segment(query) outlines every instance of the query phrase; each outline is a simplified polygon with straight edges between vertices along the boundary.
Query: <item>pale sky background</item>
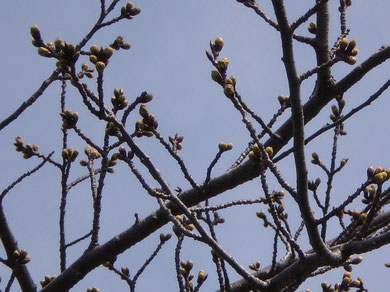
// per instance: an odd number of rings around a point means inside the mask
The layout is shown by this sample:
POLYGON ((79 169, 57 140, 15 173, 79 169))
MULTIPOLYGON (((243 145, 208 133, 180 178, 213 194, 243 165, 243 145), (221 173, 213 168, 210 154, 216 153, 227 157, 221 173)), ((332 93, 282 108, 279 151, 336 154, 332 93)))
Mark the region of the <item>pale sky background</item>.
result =
MULTIPOLYGON (((236 148, 224 155, 213 171, 214 175, 222 173, 232 164, 250 140, 238 113, 224 96, 221 88, 210 79, 211 65, 204 53, 209 47, 209 41, 221 35, 226 42, 220 57, 228 57, 230 61, 228 75, 236 75, 238 90, 249 106, 267 122, 279 106, 276 97, 280 94, 288 94, 281 56, 279 35, 251 10, 232 0, 186 0, 156 1, 133 1, 143 11, 131 21, 123 21, 99 32, 86 48, 92 45, 107 46, 119 35, 132 44, 131 50, 115 52, 105 72, 105 93, 108 103, 115 86, 124 89, 129 102, 145 90, 154 94, 154 100, 148 105, 149 111, 157 117, 161 134, 165 137, 178 133, 185 136, 181 154, 192 176, 199 182, 204 180, 207 168, 217 152, 217 144, 222 141, 232 142, 236 148)), ((58 37, 77 44, 90 29, 98 17, 100 5, 98 0, 68 1, 4 1, 0 13, 1 57, 0 80, 0 120, 4 119, 35 91, 56 66, 54 60, 40 57, 31 43, 30 27, 37 23, 45 41, 53 41, 58 37)), ((58 243, 58 222, 60 173, 53 166, 49 165, 10 192, 4 202, 6 213, 21 249, 28 249, 32 261, 28 265, 36 284, 47 274, 55 275, 59 274, 58 243)), ((340 203, 364 181, 368 165, 390 167, 390 160, 388 154, 389 132, 387 123, 390 93, 386 92, 378 101, 345 124, 348 136, 340 138, 338 158, 348 157, 349 161, 344 171, 335 180, 332 205, 340 203)), ((43 96, 16 121, 0 133, 2 157, 0 184, 1 191, 23 173, 39 163, 37 159, 23 160, 20 154, 15 152, 13 145, 15 136, 22 136, 26 143, 39 144, 41 153, 56 151, 54 156, 59 162, 61 151, 59 105, 60 83, 54 83, 43 96)), ((118 165, 114 176, 109 176, 106 181, 103 202, 101 243, 130 226, 134 221, 134 212, 142 219, 157 208, 157 203, 145 194, 126 167, 118 165)), ((222 245, 245 266, 260 259, 265 267, 271 262, 273 233, 265 230, 254 214, 265 206, 252 206, 223 211, 219 214, 227 220, 225 224, 217 228, 222 245)), ((349 38, 358 40, 358 63, 364 60, 383 45, 389 44, 389 4, 387 0, 357 1, 347 11, 347 27, 351 29, 349 38)), ((173 258, 175 242, 173 237, 137 282, 138 291, 177 291, 173 258)), ((91 224, 91 197, 88 185, 84 184, 70 193, 66 220, 68 233, 67 240, 71 241, 89 232, 91 224)), ((368 291, 381 291, 390 284, 388 276, 390 272, 383 264, 390 259, 390 248, 385 248, 364 258, 364 263, 354 268, 353 277, 362 277, 368 291)), ((153 139, 136 140, 151 157, 171 185, 187 189, 189 185, 182 177, 176 164, 153 139)), ((347 112, 370 96, 390 77, 390 66, 388 62, 368 75, 345 96, 347 112)), ((218 288, 214 268, 210 263, 209 249, 186 238, 181 258, 195 260, 193 273, 203 269, 210 274, 202 291, 213 291, 218 288)), ((117 258, 116 268, 126 265, 133 276, 159 242, 159 232, 171 232, 170 224, 152 235, 146 240, 117 258)), ((87 287, 97 286, 103 291, 127 291, 127 285, 106 268, 97 268, 71 291, 85 291, 87 287)), ((105 124, 87 116, 77 93, 68 86, 67 108, 80 112, 79 127, 98 144, 102 144, 102 135, 105 124)), ((255 180, 228 192, 210 202, 227 202, 234 199, 255 198, 261 195, 259 180, 255 180)), ((308 159, 314 150, 328 166, 331 149, 331 132, 307 146, 308 159)), ((301 74, 313 67, 314 56, 311 50, 299 44, 295 46, 297 67, 301 74)), ((324 279, 331 283, 341 280, 343 271, 337 271, 304 283, 297 291, 309 288, 321 292, 320 283, 324 279)), ((291 21, 307 10, 314 1, 290 1, 285 2, 291 21)), ((329 1, 331 18, 330 43, 334 43, 339 33, 337 6, 340 1, 329 1)), ((306 128, 308 136, 329 121, 330 106, 306 128)), ((278 165, 288 181, 294 185, 292 160, 290 156, 278 165)), ((294 231, 301 220, 292 203, 286 202, 294 231)), ((334 69, 334 77, 339 79, 354 67, 339 62, 334 69)), ((85 146, 76 135, 70 134, 69 146, 80 149, 79 161, 85 146)), ((68 249, 68 264, 77 258, 83 250, 77 247, 68 249)), ((303 86, 303 101, 311 93, 313 79, 309 79, 303 86)), ((0 266, 1 290, 5 288, 9 272, 0 266)), ((325 178, 319 170, 310 166, 310 180, 320 176, 325 183, 325 178)), ((274 19, 269 1, 259 1, 265 12, 274 19)), ((75 164, 72 179, 86 171, 75 164)), ((306 23, 298 32, 307 36, 306 23)), ((134 121, 140 118, 135 112, 130 120, 134 121)), ((340 230, 329 231, 329 239, 340 230)), ((239 278, 232 272, 231 282, 239 278)), ((11 291, 19 291, 16 283, 11 291)), ((270 189, 281 188, 271 184, 270 189)))

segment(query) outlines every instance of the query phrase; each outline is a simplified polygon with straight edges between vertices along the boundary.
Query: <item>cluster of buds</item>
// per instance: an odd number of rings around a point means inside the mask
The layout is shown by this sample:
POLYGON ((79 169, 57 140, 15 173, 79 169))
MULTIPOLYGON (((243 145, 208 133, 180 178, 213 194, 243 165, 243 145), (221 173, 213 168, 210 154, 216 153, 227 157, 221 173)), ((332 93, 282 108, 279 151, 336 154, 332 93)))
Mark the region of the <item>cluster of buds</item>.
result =
MULTIPOLYGON (((181 224, 183 228, 189 231, 191 231, 194 229, 194 225, 193 224, 190 220, 183 216, 178 215, 174 218, 181 224)), ((182 233, 181 232, 176 226, 177 225, 173 225, 173 231, 177 237, 178 236, 182 233)))
POLYGON ((380 166, 375 169, 371 166, 367 169, 367 173, 368 179, 370 179, 376 184, 381 184, 390 178, 390 169, 384 169, 384 168, 380 166))
POLYGON ((280 104, 280 105, 282 108, 286 108, 290 107, 290 97, 288 96, 280 95, 278 96, 278 100, 280 104))
POLYGON ((45 275, 44 279, 40 281, 40 284, 42 288, 46 286, 55 279, 56 279, 56 276, 45 275))
POLYGON ((83 78, 85 76, 88 78, 93 78, 93 76, 94 68, 90 68, 88 65, 88 63, 83 63, 81 66, 81 72, 77 74, 78 78, 83 78))
POLYGON ((213 211, 214 217, 214 218, 212 222, 211 223, 212 226, 216 226, 216 225, 225 223, 225 219, 219 216, 219 214, 215 211, 214 213, 213 211))
POLYGON ((62 150, 62 156, 64 160, 70 163, 70 162, 74 162, 77 157, 79 153, 79 151, 75 149, 69 147, 62 150))
POLYGON ((348 39, 347 38, 343 38, 339 41, 339 45, 335 52, 337 57, 341 59, 343 61, 351 65, 353 65, 357 62, 356 56, 359 52, 359 51, 356 47, 356 40, 348 41, 348 39))
POLYGON ((127 2, 126 5, 121 8, 121 16, 125 18, 131 19, 135 16, 139 14, 141 12, 141 8, 137 7, 134 7, 133 3, 131 2, 127 2))
POLYGON ((225 79, 224 88, 224 92, 227 97, 230 97, 234 95, 235 93, 236 80, 234 76, 232 76, 230 77, 225 79))
POLYGON ((124 42, 123 37, 123 36, 119 35, 115 40, 110 46, 111 47, 116 50, 122 49, 126 50, 130 49, 131 46, 130 43, 124 42))
MULTIPOLYGON (((256 163, 259 164, 263 164, 263 159, 262 154, 260 150, 260 147, 256 144, 255 143, 252 147, 251 151, 250 151, 248 156, 251 161, 256 163)), ((266 147, 265 150, 268 156, 271 157, 272 157, 273 153, 273 148, 269 146, 270 147, 266 147)))
POLYGON ((165 234, 161 233, 160 236, 160 242, 163 243, 164 243, 171 239, 172 235, 171 233, 165 234))
POLYGON ((315 192, 320 184, 321 182, 320 178, 318 178, 314 181, 308 181, 308 189, 311 191, 315 192))
POLYGON ((128 279, 130 276, 130 272, 128 267, 123 267, 125 266, 121 267, 121 274, 122 272, 121 279, 123 280, 128 279))
POLYGON ((364 287, 363 286, 363 282, 361 278, 357 278, 356 280, 352 280, 352 277, 350 272, 345 272, 341 283, 337 283, 333 286, 325 282, 321 283, 322 291, 325 292, 346 291, 348 291, 353 288, 355 288, 362 289, 358 291, 363 291, 364 287))
POLYGON ((360 264, 363 260, 363 257, 361 256, 359 256, 352 258, 352 255, 343 266, 344 270, 350 273, 351 273, 353 269, 352 265, 356 265, 360 264))
POLYGON ((332 113, 330 116, 330 119, 333 121, 331 122, 335 122, 344 116, 341 114, 345 106, 345 100, 342 98, 338 98, 337 101, 337 107, 336 105, 332 105, 331 107, 332 113))
POLYGON ((60 113, 60 117, 61 116, 63 121, 62 126, 63 129, 71 129, 75 127, 77 123, 79 116, 78 112, 74 112, 68 109, 60 113))
POLYGON ((99 72, 103 72, 106 66, 109 62, 109 60, 113 53, 114 49, 110 46, 108 46, 104 48, 103 47, 99 48, 98 46, 94 45, 90 47, 90 55, 89 59, 95 66, 97 71, 99 72))
POLYGON ((308 27, 308 31, 313 34, 316 34, 317 30, 317 26, 316 22, 311 22, 308 27))
POLYGON ((119 140, 122 136, 120 129, 117 126, 114 122, 108 122, 105 130, 106 134, 110 136, 114 136, 119 138, 119 140))
MULTIPOLYGON (((67 70, 67 68, 72 67, 78 59, 80 55, 80 51, 76 49, 76 48, 72 43, 68 43, 63 41, 59 38, 57 38, 54 42, 54 44, 50 45, 51 51, 55 51, 55 56, 58 60, 57 65, 58 68, 62 68, 63 70, 67 70)), ((90 75, 92 73, 90 73, 86 75, 90 75)))
POLYGON ((197 286, 200 287, 206 280, 208 276, 208 275, 204 270, 200 270, 198 273, 197 282, 197 286))
POLYGON ((32 144, 34 145, 28 144, 24 145, 23 140, 22 138, 18 136, 18 137, 15 138, 15 144, 14 142, 15 149, 17 152, 21 152, 23 154, 23 158, 28 159, 37 154, 38 152, 38 148, 39 148, 37 144, 32 144))
POLYGON ((174 152, 176 152, 182 149, 182 144, 181 144, 184 139, 184 136, 179 136, 176 132, 175 136, 169 136, 169 141, 172 145, 172 148, 174 152))
POLYGON ((57 67, 64 69, 73 66, 78 59, 80 55, 80 51, 76 49, 76 48, 73 44, 64 42, 61 38, 57 38, 54 42, 47 42, 46 44, 43 42, 39 28, 37 25, 33 25, 30 29, 30 32, 33 39, 32 42, 33 45, 38 48, 38 54, 41 56, 50 58, 54 57, 58 59, 57 67))
POLYGON ((12 255, 16 262, 16 264, 23 265, 27 264, 31 259, 26 255, 28 254, 26 250, 14 250, 14 251, 12 255))
POLYGON ((375 198, 376 194, 376 186, 375 184, 371 184, 369 187, 363 190, 363 196, 362 203, 367 204, 369 204, 373 202, 375 198))
MULTIPOLYGON (((190 290, 188 291, 193 291, 194 289, 194 285, 192 281, 194 277, 194 274, 190 274, 191 271, 193 267, 193 261, 189 260, 187 261, 181 261, 180 264, 181 267, 180 272, 183 277, 185 281, 186 288, 190 290)), ((204 283, 208 275, 204 272, 206 271, 201 270, 198 274, 197 283, 197 288, 198 288, 204 283)))
POLYGON ((267 214, 263 211, 260 211, 256 212, 256 216, 260 219, 263 220, 264 226, 266 229, 268 226, 268 221, 266 215, 267 214))
POLYGON ((138 98, 137 96, 136 102, 139 103, 146 103, 150 102, 153 98, 153 95, 149 93, 145 92, 142 92, 140 96, 138 98))
POLYGON ((87 288, 86 292, 100 292, 100 289, 96 287, 89 287, 91 288, 87 288))
POLYGON ((131 151, 127 152, 125 148, 126 147, 120 146, 118 150, 119 150, 119 152, 114 154, 113 155, 111 159, 114 160, 131 160, 134 156, 134 152, 131 151))
POLYGON ((109 159, 108 159, 107 163, 107 167, 106 171, 109 173, 114 173, 114 169, 113 167, 117 164, 118 160, 118 157, 115 155, 111 155, 113 156, 109 159))
POLYGON ((271 195, 271 197, 270 195, 272 201, 277 203, 278 204, 282 204, 282 200, 284 199, 285 195, 284 191, 280 190, 281 191, 273 191, 271 195))
POLYGON ((233 145, 232 143, 220 142, 218 146, 219 147, 219 151, 221 152, 225 152, 230 150, 233 149, 233 145))
POLYGON ((351 221, 353 221, 363 223, 366 221, 367 217, 368 214, 364 212, 361 212, 357 209, 353 209, 355 210, 344 210, 344 214, 351 216, 351 221))
POLYGON ((249 267, 248 265, 249 269, 253 270, 254 271, 258 271, 260 269, 261 263, 262 262, 258 261, 257 262, 250 264, 249 263, 249 267))
POLYGON ((128 103, 126 100, 123 89, 115 88, 114 91, 114 96, 111 97, 111 102, 113 106, 114 111, 125 109, 128 104, 128 103))
MULTIPOLYGON (((88 159, 88 161, 92 161, 101 158, 101 156, 100 152, 93 148, 89 146, 86 146, 84 150, 84 152, 86 155, 88 159)), ((84 160, 81 160, 80 163, 80 165, 85 167, 86 166, 88 165, 88 162, 84 160)))
POLYGON ((148 112, 145 104, 142 104, 139 109, 140 114, 143 119, 136 122, 135 127, 135 133, 137 137, 143 137, 141 136, 151 137, 154 135, 154 131, 158 128, 158 123, 153 114, 149 114, 148 112))
POLYGON ((352 0, 340 0, 340 4, 339 9, 340 12, 343 10, 347 7, 352 5, 352 0))
POLYGON ((312 154, 312 158, 311 163, 315 165, 317 165, 321 164, 321 161, 320 161, 318 153, 314 152, 312 154))

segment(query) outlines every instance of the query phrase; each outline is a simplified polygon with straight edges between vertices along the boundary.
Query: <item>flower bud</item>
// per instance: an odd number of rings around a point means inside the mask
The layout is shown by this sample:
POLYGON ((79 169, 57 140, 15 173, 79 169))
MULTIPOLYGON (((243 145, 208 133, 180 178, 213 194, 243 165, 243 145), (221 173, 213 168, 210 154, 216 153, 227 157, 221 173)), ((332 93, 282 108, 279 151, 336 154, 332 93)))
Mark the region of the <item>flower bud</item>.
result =
POLYGON ((96 65, 96 70, 101 73, 102 72, 103 72, 106 66, 107 65, 103 62, 101 61, 97 61, 99 62, 96 62, 95 67, 96 65))
POLYGON ((206 280, 208 276, 206 272, 204 270, 200 270, 198 274, 198 276, 197 281, 198 285, 202 283, 206 280))
POLYGON ((218 83, 223 83, 223 79, 219 72, 215 70, 214 70, 212 71, 211 72, 211 76, 212 80, 218 83))
POLYGON ((141 12, 141 8, 137 7, 135 7, 130 10, 130 15, 133 16, 137 15, 141 12))
POLYGON ((103 53, 106 59, 107 57, 107 59, 110 58, 112 56, 113 52, 114 51, 112 47, 109 46, 105 48, 103 52, 103 53))
POLYGON ((344 59, 344 63, 345 62, 350 65, 354 65, 357 61, 356 57, 352 56, 348 56, 344 59))
POLYGON ((265 150, 269 157, 271 157, 273 154, 273 148, 270 146, 269 146, 265 148, 265 150))
POLYGON ((311 22, 308 27, 308 31, 313 34, 316 34, 317 28, 316 22, 311 22))
POLYGON ((217 37, 215 41, 214 42, 214 47, 213 45, 214 50, 218 52, 221 51, 224 45, 224 41, 221 37, 217 37))
POLYGON ((349 42, 347 38, 342 38, 339 42, 340 50, 344 51, 347 47, 349 42))
POLYGON ((235 92, 234 86, 230 84, 227 84, 224 89, 224 93, 228 96, 232 96, 235 92))
POLYGON ((34 40, 38 41, 42 41, 42 40, 39 28, 37 25, 33 25, 30 29, 30 33, 34 40))
POLYGON ((90 47, 90 51, 92 55, 98 56, 100 52, 100 49, 97 45, 93 45, 90 47))
POLYGON ((38 53, 40 56, 47 57, 52 57, 52 53, 47 49, 44 47, 39 47, 38 49, 38 53))

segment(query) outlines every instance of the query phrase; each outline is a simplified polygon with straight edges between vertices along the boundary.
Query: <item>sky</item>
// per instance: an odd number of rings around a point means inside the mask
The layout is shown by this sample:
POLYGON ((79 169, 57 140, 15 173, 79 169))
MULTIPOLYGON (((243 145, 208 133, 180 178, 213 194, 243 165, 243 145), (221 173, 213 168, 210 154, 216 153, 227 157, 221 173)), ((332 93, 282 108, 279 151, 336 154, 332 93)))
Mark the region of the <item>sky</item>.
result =
MULTIPOLYGON (((228 168, 245 148, 249 140, 249 136, 240 120, 240 116, 223 94, 222 89, 209 78, 212 67, 205 54, 210 41, 221 35, 226 43, 220 56, 230 59, 228 74, 236 76, 238 90, 248 105, 267 122, 279 107, 277 99, 278 94, 289 95, 281 57, 280 36, 252 11, 233 0, 133 1, 143 11, 131 21, 123 21, 100 31, 87 45, 107 46, 120 34, 131 44, 131 50, 115 52, 104 74, 105 94, 108 101, 115 87, 124 89, 127 98, 131 101, 143 91, 153 93, 155 99, 147 107, 158 119, 160 133, 165 137, 178 133, 185 136, 181 155, 196 182, 204 180, 207 168, 217 152, 219 141, 233 142, 235 148, 224 155, 213 171, 213 175, 221 174, 228 168)), ((54 60, 40 57, 31 43, 30 26, 39 25, 44 41, 54 41, 58 36, 67 42, 78 43, 98 19, 100 2, 96 0, 74 1, 41 1, 8 1, 2 4, 0 15, 1 52, 3 56, 0 69, 0 119, 7 117, 38 88, 44 79, 48 78, 55 66, 54 60)), ((59 273, 58 246, 58 216, 60 192, 60 174, 54 167, 47 165, 8 194, 4 202, 7 216, 20 246, 28 250, 32 260, 29 264, 33 278, 38 283, 46 274, 55 275, 59 273)), ((345 125, 348 135, 340 139, 338 158, 350 158, 343 173, 335 179, 333 204, 339 203, 365 180, 366 168, 371 165, 389 168, 388 147, 389 137, 386 125, 390 94, 386 91, 381 98, 345 125)), ((39 144, 41 153, 55 151, 54 158, 60 161, 61 149, 59 102, 60 84, 56 83, 49 87, 43 96, 18 119, 0 133, 0 141, 2 156, 0 188, 4 189, 19 176, 39 163, 37 159, 24 160, 12 145, 16 136, 21 136, 26 143, 39 144)), ((157 203, 145 193, 126 167, 117 165, 115 174, 107 179, 103 201, 101 242, 108 240, 133 224, 135 212, 141 219, 157 208, 157 203)), ((220 242, 245 266, 260 259, 265 266, 271 262, 272 234, 256 221, 255 212, 266 207, 253 206, 220 212, 227 222, 218 229, 220 242)), ((348 39, 356 39, 359 52, 357 65, 389 41, 388 0, 363 1, 355 0, 347 13, 347 27, 351 29, 348 39)), ((171 240, 147 269, 137 284, 139 291, 177 291, 173 257, 175 242, 171 240)), ((91 198, 88 184, 83 184, 70 193, 66 221, 69 241, 88 233, 91 222, 91 198)), ((387 276, 389 272, 383 265, 388 259, 389 247, 364 257, 364 264, 354 269, 353 277, 361 276, 370 291, 380 291, 389 284, 387 276)), ((185 189, 189 187, 171 157, 153 139, 140 139, 137 143, 142 146, 172 186, 185 189)), ((370 96, 389 78, 390 66, 388 61, 368 75, 346 95, 346 110, 352 109, 370 96)), ((160 232, 171 232, 170 224, 119 257, 116 267, 127 265, 133 275, 158 244, 160 232)), ((210 275, 202 291, 214 291, 217 287, 213 267, 209 261, 209 249, 186 239, 183 250, 183 259, 194 259, 194 272, 204 268, 210 275)), ((80 112, 79 127, 101 146, 105 124, 89 117, 75 91, 68 86, 67 108, 80 112)), ((71 291, 84 291, 88 287, 97 286, 103 291, 127 291, 126 285, 112 273, 103 268, 97 268, 71 291)), ((259 180, 254 180, 212 200, 212 204, 226 202, 239 198, 255 198, 261 195, 259 180)), ((300 44, 295 44, 296 65, 300 74, 314 67, 313 51, 300 44)), ((314 150, 329 164, 331 145, 331 133, 327 133, 309 145, 306 151, 308 158, 314 150)), ((312 1, 285 1, 290 21, 295 19, 309 8, 312 1)), ((324 279, 330 282, 340 281, 342 272, 336 271, 303 284, 298 291, 310 288, 314 291, 320 291, 320 282, 324 279)), ((338 1, 330 1, 330 14, 333 25, 330 30, 331 45, 337 38, 339 33, 337 7, 338 1)), ((308 136, 329 121, 330 107, 305 128, 308 136)), ((278 166, 288 181, 294 185, 293 159, 289 157, 281 162, 278 166)), ((354 67, 341 63, 334 67, 334 78, 339 79, 354 67)), ((86 145, 75 135, 69 135, 69 145, 81 151, 86 145)), ((307 100, 313 87, 313 78, 303 83, 303 101, 307 100)), ((86 244, 69 250, 69 264, 78 257, 86 244)), ((290 202, 292 227, 296 228, 301 220, 290 202)), ((1 290, 5 287, 9 272, 0 266, 1 290)), ((269 1, 258 1, 269 17, 274 18, 269 1)), ((309 178, 325 177, 317 168, 310 166, 309 178)), ((75 164, 72 180, 86 170, 75 164)), ((307 23, 297 32, 307 36, 307 23)), ((135 113, 130 119, 134 123, 139 117, 135 113)), ((15 284, 11 291, 19 291, 15 284)), ((231 281, 239 279, 235 274, 231 281)), ((275 183, 271 188, 279 188, 275 183)))

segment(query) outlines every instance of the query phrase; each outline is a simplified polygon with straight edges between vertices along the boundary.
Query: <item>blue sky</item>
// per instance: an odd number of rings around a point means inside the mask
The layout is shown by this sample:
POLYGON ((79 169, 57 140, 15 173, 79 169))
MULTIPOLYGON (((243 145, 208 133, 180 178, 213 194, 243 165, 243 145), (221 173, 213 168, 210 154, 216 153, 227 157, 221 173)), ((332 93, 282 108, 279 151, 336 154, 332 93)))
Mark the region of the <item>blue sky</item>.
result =
MULTIPOLYGON (((154 94, 154 100, 148 105, 149 111, 155 114, 159 122, 159 130, 164 137, 177 133, 185 135, 181 154, 194 178, 199 182, 204 179, 207 167, 215 155, 219 141, 233 142, 235 149, 225 154, 214 170, 214 175, 224 172, 247 145, 249 138, 238 113, 224 96, 220 87, 210 80, 210 72, 213 68, 204 53, 210 41, 221 35, 226 43, 221 55, 230 59, 228 74, 237 76, 238 90, 249 106, 267 121, 278 108, 277 95, 288 94, 281 56, 280 39, 277 33, 250 10, 233 0, 193 1, 156 1, 146 0, 133 2, 143 11, 131 21, 123 21, 101 31, 86 47, 95 44, 107 46, 119 35, 132 44, 131 50, 115 52, 105 72, 105 94, 109 99, 115 86, 124 89, 127 98, 131 100, 145 90, 154 94)), ((99 1, 55 1, 42 0, 38 2, 26 1, 6 1, 0 12, 0 30, 2 49, 0 117, 6 117, 34 92, 55 67, 53 60, 40 57, 31 43, 30 26, 37 23, 45 41, 53 41, 58 37, 73 43, 79 42, 96 21, 99 11, 99 1)), ((45 166, 42 170, 6 196, 5 209, 21 248, 27 248, 33 259, 29 265, 33 276, 37 283, 47 274, 58 274, 58 238, 59 172, 51 166, 45 166)), ((346 157, 350 159, 342 175, 335 180, 334 203, 340 202, 357 188, 365 177, 366 168, 370 165, 390 168, 388 154, 388 128, 381 125, 387 119, 390 93, 386 92, 377 102, 346 124, 349 135, 341 138, 339 158, 346 157)), ((42 153, 56 152, 54 156, 59 160, 61 151, 59 105, 59 83, 50 87, 34 106, 28 109, 23 116, 1 132, 0 141, 3 162, 1 168, 0 187, 4 188, 21 174, 37 164, 37 160, 24 160, 13 149, 13 138, 19 135, 28 143, 38 143, 42 153)), ((123 164, 116 167, 116 175, 107 179, 103 204, 101 241, 108 239, 133 224, 135 212, 142 218, 157 208, 156 202, 147 196, 123 164)), ((272 233, 265 231, 254 217, 258 207, 221 212, 227 223, 219 229, 221 242, 245 266, 260 259, 267 266, 271 259, 272 233)), ((355 1, 348 11, 347 27, 352 29, 349 38, 357 40, 359 50, 358 63, 389 42, 388 29, 390 25, 387 0, 355 1)), ((174 241, 172 239, 138 281, 139 291, 176 291, 173 260, 174 241)), ((68 239, 73 240, 89 231, 91 218, 89 189, 85 184, 70 194, 67 218, 68 239)), ((362 277, 370 291, 379 291, 385 286, 388 272, 383 265, 390 249, 386 248, 369 257, 365 256, 365 262, 353 275, 362 277)), ((141 139, 140 143, 172 186, 188 187, 175 163, 154 140, 141 139)), ((366 77, 345 96, 348 110, 359 104, 378 89, 389 77, 390 67, 388 62, 366 77)), ((104 124, 88 116, 76 92, 69 87, 67 107, 80 113, 79 126, 98 143, 102 143, 104 124)), ((187 239, 183 252, 183 259, 194 259, 195 270, 204 269, 211 275, 205 286, 204 291, 213 291, 218 286, 208 259, 209 250, 187 239)), ((97 286, 103 291, 126 291, 126 286, 107 270, 100 267, 75 287, 73 291, 84 291, 86 287, 97 286)), ((117 266, 128 265, 133 275, 157 244, 159 231, 144 242, 118 258, 117 266)), ((239 198, 254 198, 261 195, 259 181, 255 180, 217 198, 211 202, 224 202, 239 198)), ((296 48, 297 68, 301 74, 314 66, 314 56, 311 50, 298 44, 296 48)), ((325 162, 330 158, 331 135, 327 134, 307 147, 307 156, 315 150, 325 162)), ((331 44, 339 34, 337 7, 339 1, 330 1, 332 27, 330 31, 331 44)), ((285 1, 291 21, 310 7, 309 1, 298 5, 293 1, 285 1)), ((288 158, 278 166, 292 185, 295 177, 291 165, 292 159, 288 158)), ((308 135, 328 121, 329 108, 306 128, 308 135)), ((351 70, 352 66, 341 63, 334 67, 334 75, 337 80, 351 70)), ((303 285, 300 290, 320 291, 320 278, 303 285)), ((303 85, 303 99, 307 100, 314 84, 312 78, 303 85)), ((78 137, 71 135, 70 146, 82 150, 85 146, 78 137)), ((329 282, 340 281, 342 272, 324 275, 329 282)), ((80 248, 69 251, 69 263, 79 255, 80 248)), ((310 168, 310 179, 323 174, 315 168, 310 168)), ((268 1, 263 1, 264 10, 274 17, 268 1)), ((76 165, 74 179, 85 170, 76 165)), ((7 272, 0 266, 0 274, 5 284, 7 272)), ((299 219, 292 206, 290 216, 298 223, 299 219)), ((306 25, 298 32, 307 35, 306 25)), ((170 225, 161 231, 171 232, 170 225)), ((139 117, 135 115, 130 120, 135 121, 139 117)))

